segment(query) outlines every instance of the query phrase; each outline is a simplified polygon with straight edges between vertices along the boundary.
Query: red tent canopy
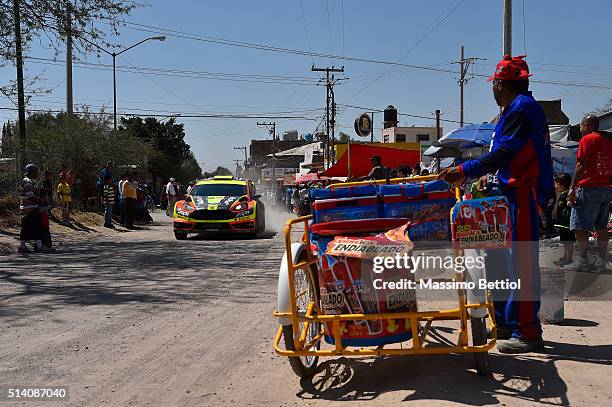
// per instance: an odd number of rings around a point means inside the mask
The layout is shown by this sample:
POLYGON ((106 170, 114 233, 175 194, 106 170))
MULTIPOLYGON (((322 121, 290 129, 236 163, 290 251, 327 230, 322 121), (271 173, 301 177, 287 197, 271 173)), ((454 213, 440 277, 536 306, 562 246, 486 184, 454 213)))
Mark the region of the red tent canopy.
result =
MULTIPOLYGON (((364 176, 369 173, 372 167, 370 157, 377 155, 381 157, 382 165, 386 167, 396 168, 403 165, 408 165, 413 166, 420 161, 420 153, 419 151, 369 145, 365 144, 351 144, 350 148, 351 176, 364 176)), ((337 163, 321 174, 332 177, 348 177, 348 152, 341 156, 337 163)))

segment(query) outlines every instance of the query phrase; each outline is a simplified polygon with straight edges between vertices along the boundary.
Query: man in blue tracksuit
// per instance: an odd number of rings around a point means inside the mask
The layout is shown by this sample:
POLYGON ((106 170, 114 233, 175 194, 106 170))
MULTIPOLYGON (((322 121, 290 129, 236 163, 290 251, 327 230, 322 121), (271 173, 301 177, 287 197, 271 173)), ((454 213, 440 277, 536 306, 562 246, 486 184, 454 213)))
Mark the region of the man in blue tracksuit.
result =
POLYGON ((497 172, 501 193, 509 199, 511 213, 513 246, 511 250, 490 250, 487 254, 487 276, 490 281, 508 279, 521 282, 521 288, 494 295, 496 318, 499 336, 498 351, 505 353, 523 353, 543 348, 541 324, 538 317, 540 282, 538 239, 538 220, 541 209, 554 187, 548 128, 543 110, 528 90, 529 70, 523 56, 513 57, 507 55, 498 64, 495 74, 488 80, 493 82, 493 92, 496 102, 503 110, 495 129, 490 153, 443 171, 439 176, 450 182, 456 182, 464 177, 473 178, 497 172))

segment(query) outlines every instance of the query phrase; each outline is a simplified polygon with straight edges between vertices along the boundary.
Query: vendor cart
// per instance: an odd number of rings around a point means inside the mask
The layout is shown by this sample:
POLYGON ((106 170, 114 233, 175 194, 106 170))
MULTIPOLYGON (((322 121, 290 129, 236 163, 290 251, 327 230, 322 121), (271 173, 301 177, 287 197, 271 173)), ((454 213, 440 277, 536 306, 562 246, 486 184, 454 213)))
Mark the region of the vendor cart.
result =
MULTIPOLYGON (((280 325, 274 340, 274 349, 277 354, 288 357, 294 372, 300 377, 309 377, 316 373, 319 356, 366 356, 474 353, 477 374, 489 374, 487 352, 495 345, 496 335, 493 306, 485 291, 477 292, 461 289, 456 292, 457 305, 449 309, 415 310, 388 312, 373 312, 362 307, 359 313, 348 307, 349 313, 342 312, 331 314, 326 311, 325 304, 329 304, 329 297, 323 303, 321 296, 325 289, 320 277, 321 257, 314 240, 313 228, 317 225, 316 214, 289 220, 284 228, 286 250, 282 259, 278 285, 278 309, 273 315, 279 318, 280 325), (366 324, 376 321, 380 324, 396 325, 400 320, 408 333, 402 337, 398 336, 392 342, 395 346, 382 340, 365 342, 345 338, 343 329, 351 321, 366 324), (456 339, 443 345, 429 346, 426 339, 438 321, 459 321, 460 327, 456 339), (303 225, 304 231, 299 242, 292 239, 292 230, 299 225, 303 225)), ((412 178, 338 184, 328 186, 329 194, 340 189, 373 186, 380 188, 384 185, 426 185, 428 181, 436 180, 435 175, 412 178)), ((479 278, 468 273, 457 272, 454 279, 458 281, 479 278)), ((455 202, 460 199, 459 189, 450 189, 447 185, 447 191, 455 202)), ((369 204, 368 197, 357 199, 363 209, 369 204)), ((332 222, 327 223, 342 229, 347 222, 332 222)), ((368 219, 360 232, 369 232, 368 219)), ((340 199, 336 199, 341 205, 346 204, 340 199)), ((455 250, 454 255, 462 254, 455 250)))

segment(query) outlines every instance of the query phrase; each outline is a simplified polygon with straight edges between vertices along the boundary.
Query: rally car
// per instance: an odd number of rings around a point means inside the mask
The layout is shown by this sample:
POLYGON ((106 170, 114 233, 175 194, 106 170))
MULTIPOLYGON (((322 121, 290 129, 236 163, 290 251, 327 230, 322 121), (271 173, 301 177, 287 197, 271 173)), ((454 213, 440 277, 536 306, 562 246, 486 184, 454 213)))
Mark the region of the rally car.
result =
POLYGON ((231 176, 216 176, 211 179, 199 180, 184 200, 177 201, 173 212, 175 237, 179 240, 186 239, 189 233, 205 234, 210 233, 244 233, 255 235, 265 229, 265 209, 263 203, 259 199, 262 195, 257 195, 254 184, 250 180, 235 178, 231 176))

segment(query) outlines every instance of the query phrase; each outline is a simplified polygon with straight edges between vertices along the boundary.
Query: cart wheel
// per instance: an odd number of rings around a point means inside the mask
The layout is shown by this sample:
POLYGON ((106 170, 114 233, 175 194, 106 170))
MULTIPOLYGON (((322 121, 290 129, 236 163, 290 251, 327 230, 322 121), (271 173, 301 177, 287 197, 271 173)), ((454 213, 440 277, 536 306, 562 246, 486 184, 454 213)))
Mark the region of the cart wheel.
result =
MULTIPOLYGON (((486 320, 485 318, 475 318, 471 317, 471 324, 473 346, 477 346, 484 345, 487 343, 486 320)), ((474 355, 477 374, 482 375, 487 375, 491 373, 490 368, 488 360, 488 352, 475 352, 474 355)))
MULTIPOLYGON (((305 315, 309 304, 312 300, 318 305, 318 285, 315 270, 311 269, 303 269, 297 270, 295 274, 295 292, 298 297, 296 302, 298 315, 305 315)), ((311 377, 316 373, 318 362, 318 356, 304 356, 302 357, 289 357, 290 364, 295 374, 301 378, 311 377)), ((285 344, 287 350, 295 350, 293 339, 293 325, 283 325, 283 333, 285 344)), ((310 325, 306 338, 306 343, 311 340, 321 331, 321 324, 318 322, 310 325)), ((304 252, 296 261, 299 262, 307 260, 304 252)), ((317 350, 321 347, 319 342, 313 348, 317 350)), ((298 332, 300 332, 303 326, 300 322, 298 332)))

